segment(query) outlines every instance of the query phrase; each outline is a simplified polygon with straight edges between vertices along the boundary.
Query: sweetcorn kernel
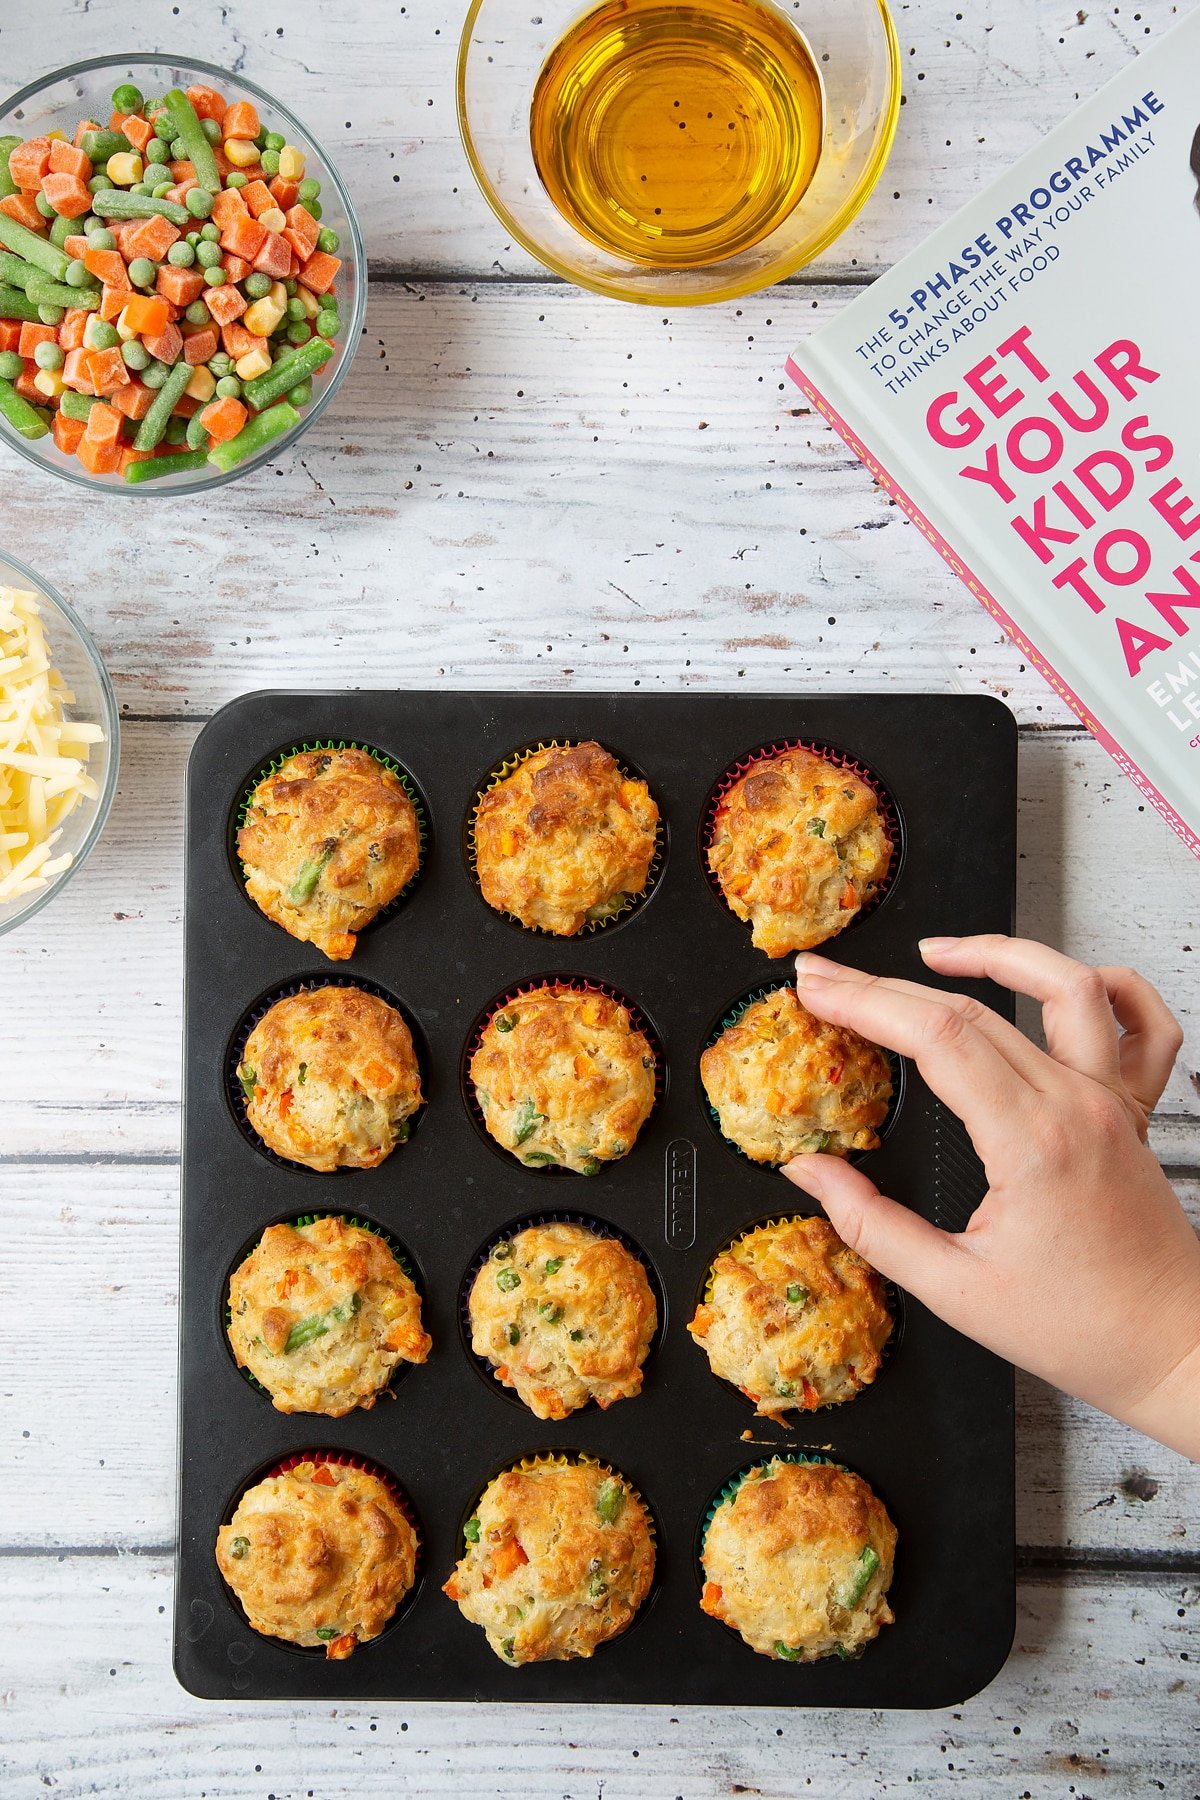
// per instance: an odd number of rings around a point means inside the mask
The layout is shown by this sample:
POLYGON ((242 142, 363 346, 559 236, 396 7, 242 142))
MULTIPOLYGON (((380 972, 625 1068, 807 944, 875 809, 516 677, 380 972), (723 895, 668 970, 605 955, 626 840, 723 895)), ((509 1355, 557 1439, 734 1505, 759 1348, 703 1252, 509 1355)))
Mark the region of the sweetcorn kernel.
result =
POLYGON ((259 221, 267 230, 277 233, 282 233, 287 223, 285 214, 279 209, 272 207, 258 215, 259 221))
POLYGON ((141 156, 133 152, 118 152, 109 158, 106 167, 106 174, 116 187, 128 187, 140 181, 143 173, 144 166, 141 156))
POLYGON ((115 327, 122 342, 130 342, 139 335, 127 322, 124 308, 115 321, 115 327))
POLYGON ((306 317, 310 320, 315 318, 320 310, 320 302, 317 296, 301 284, 298 287, 297 296, 304 308, 306 317))
POLYGON ((303 177, 305 170, 305 157, 304 152, 292 145, 286 145, 280 152, 279 175, 286 180, 298 180, 303 177))
POLYGON ((272 366, 271 354, 264 344, 246 353, 237 360, 235 366, 237 377, 243 381, 252 380, 268 371, 272 366))
POLYGON ((33 378, 33 385, 41 393, 49 398, 54 399, 59 397, 65 389, 65 384, 60 370, 39 369, 33 378))
POLYGON ((194 370, 184 390, 187 395, 202 403, 209 401, 214 395, 216 387, 216 379, 209 368, 200 364, 194 370))
POLYGON ((236 139, 226 139, 223 146, 224 153, 228 161, 236 168, 245 168, 258 163, 260 153, 257 146, 252 140, 236 139))

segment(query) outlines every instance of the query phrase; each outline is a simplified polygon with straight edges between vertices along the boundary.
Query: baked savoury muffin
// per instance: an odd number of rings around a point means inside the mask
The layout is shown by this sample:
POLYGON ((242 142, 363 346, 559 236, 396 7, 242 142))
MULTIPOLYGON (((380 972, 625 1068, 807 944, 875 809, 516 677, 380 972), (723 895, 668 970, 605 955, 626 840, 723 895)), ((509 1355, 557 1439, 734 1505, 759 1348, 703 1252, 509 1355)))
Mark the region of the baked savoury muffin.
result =
POLYGON ((371 1408, 399 1362, 422 1363, 432 1344, 421 1324, 421 1296, 378 1233, 326 1216, 303 1226, 272 1225, 230 1279, 228 1337, 239 1367, 246 1368, 268 1391, 277 1410, 341 1417, 356 1407, 371 1408))
POLYGON ((776 1458, 750 1471, 714 1511, 703 1540, 703 1610, 737 1630, 752 1650, 777 1660, 809 1663, 831 1655, 856 1656, 894 1617, 886 1598, 892 1575, 897 1532, 882 1504, 859 1475, 835 1465, 796 1463, 776 1458))
POLYGON ((332 960, 347 959, 355 950, 355 934, 401 893, 418 870, 421 837, 415 807, 398 776, 365 750, 353 749, 303 751, 289 757, 255 787, 236 842, 249 894, 262 911, 297 939, 315 944, 332 960))
POLYGON ((245 1095, 248 1121, 270 1150, 319 1172, 330 1172, 339 1167, 372 1168, 408 1137, 408 1121, 422 1103, 420 1074, 409 1028, 397 1010, 378 997, 353 986, 328 986, 300 991, 275 1002, 250 1032, 237 1073, 245 1095))
POLYGON ((602 1408, 641 1391, 643 1363, 658 1322, 655 1303, 643 1264, 616 1239, 575 1223, 553 1222, 529 1227, 495 1246, 473 1281, 468 1303, 473 1351, 490 1362, 500 1383, 512 1388, 538 1418, 562 1420, 592 1399, 602 1408))
POLYGON ((737 1386, 754 1404, 759 1415, 781 1418, 789 1412, 849 1401, 876 1377, 893 1326, 882 1278, 820 1216, 779 1221, 753 1230, 715 1258, 705 1298, 687 1328, 707 1354, 713 1373, 737 1386))
POLYGON ((416 1578, 417 1535, 386 1484, 373 1473, 327 1462, 304 1461, 287 1472, 269 1476, 243 1493, 230 1523, 219 1528, 216 1561, 255 1630, 302 1646, 323 1647, 328 1658, 342 1659, 352 1654, 358 1644, 378 1636, 416 1578))
POLYGON ((752 924, 752 943, 772 958, 818 945, 843 930, 878 889, 888 872, 892 849, 877 795, 857 774, 812 751, 796 747, 759 760, 723 794, 715 810, 707 862, 735 916, 752 924))
POLYGON ((808 1012, 790 986, 751 1002, 700 1058, 701 1077, 707 1096, 717 1113, 722 1133, 756 1162, 780 1164, 799 1154, 823 1151, 840 1155, 877 1148, 880 1141, 876 1128, 884 1122, 893 1090, 886 1053, 848 1028, 828 1024, 808 1012))
POLYGON ((623 1478, 588 1463, 538 1463, 504 1472, 490 1483, 465 1528, 466 1550, 444 1588, 468 1620, 483 1627, 492 1650, 508 1665, 591 1656, 597 1647, 617 1635, 630 1623, 650 1588, 656 1555, 647 1510, 623 1478))
POLYGON ((603 993, 552 984, 519 996, 491 1015, 471 1058, 469 1073, 489 1135, 529 1167, 557 1165, 585 1174, 596 1174, 604 1162, 625 1156, 652 1109, 655 1095, 655 1058, 648 1039, 633 1023, 627 1007, 603 993))
POLYGON ((474 829, 477 874, 484 897, 491 907, 516 917, 522 924, 562 936, 575 935, 587 924, 609 917, 645 888, 655 851, 658 809, 644 781, 624 776, 612 755, 595 741, 542 749, 524 759, 513 772, 484 793, 476 809, 474 829))

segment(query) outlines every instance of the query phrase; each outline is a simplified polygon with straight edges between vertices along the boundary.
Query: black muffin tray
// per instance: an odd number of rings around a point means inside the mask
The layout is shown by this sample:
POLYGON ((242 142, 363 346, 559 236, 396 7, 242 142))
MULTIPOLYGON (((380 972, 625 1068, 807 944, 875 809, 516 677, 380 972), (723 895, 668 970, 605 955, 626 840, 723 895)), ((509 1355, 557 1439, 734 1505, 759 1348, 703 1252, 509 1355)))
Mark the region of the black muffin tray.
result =
MULTIPOLYGON (((868 971, 928 981, 916 947, 920 935, 1011 930, 1015 863, 1016 729, 1007 709, 988 698, 920 695, 530 694, 365 691, 249 694, 226 707, 200 734, 187 775, 186 969, 176 1673, 189 1692, 218 1699, 463 1700, 933 1707, 964 1700, 995 1676, 1011 1647, 1015 1612, 1012 1370, 900 1294, 897 1335, 877 1381, 850 1404, 772 1425, 718 1378, 686 1330, 714 1252, 755 1222, 818 1209, 776 1172, 755 1166, 718 1135, 698 1080, 698 1056, 716 1027, 745 996, 789 979, 791 959, 767 960, 709 882, 702 857, 705 814, 722 773, 762 746, 803 741, 853 762, 882 789, 899 843, 886 893, 825 950, 868 971), (650 1504, 658 1536, 656 1583, 631 1628, 587 1660, 506 1667, 440 1589, 461 1552, 461 1527, 484 1484, 505 1465, 548 1450, 584 1452, 624 1473, 650 1504), (859 1659, 800 1665, 764 1658, 700 1610, 699 1537, 711 1503, 738 1471, 776 1452, 823 1454, 861 1473, 883 1499, 900 1532, 891 1601, 897 1616, 859 1659), (223 1332, 228 1275, 268 1224, 324 1210, 374 1221, 403 1246, 421 1287, 434 1351, 370 1409, 339 1420, 279 1413, 236 1367, 223 1332), (216 1569, 214 1538, 247 1484, 309 1448, 362 1458, 396 1477, 418 1521, 422 1547, 417 1589, 386 1632, 341 1662, 255 1634, 216 1569), (473 1359, 462 1324, 462 1286, 479 1253, 513 1223, 553 1213, 598 1220, 636 1243, 650 1268, 663 1315, 640 1397, 541 1423, 473 1359), (233 845, 237 808, 250 780, 280 751, 329 740, 365 744, 398 761, 425 807, 424 868, 404 899, 361 934, 354 958, 334 965, 263 917, 246 897, 233 845), (666 1058, 660 1101, 628 1156, 591 1177, 524 1168, 485 1137, 463 1093, 463 1056, 481 1012, 507 992, 548 974, 607 984, 636 1002, 666 1058), (515 748, 594 737, 648 781, 663 815, 662 864, 649 899, 601 929, 569 940, 533 933, 488 909, 472 878, 464 829, 480 784, 515 748), (300 983, 356 979, 395 1000, 414 1029, 428 1101, 411 1136, 378 1169, 320 1175, 272 1157, 250 1139, 231 1075, 245 1027, 260 1006, 300 983)), ((964 1129, 907 1065, 883 1147, 861 1159, 878 1184, 951 1230, 963 1227, 986 1185, 964 1129)), ((1011 997, 981 982, 971 990, 1011 1018, 1011 997)))

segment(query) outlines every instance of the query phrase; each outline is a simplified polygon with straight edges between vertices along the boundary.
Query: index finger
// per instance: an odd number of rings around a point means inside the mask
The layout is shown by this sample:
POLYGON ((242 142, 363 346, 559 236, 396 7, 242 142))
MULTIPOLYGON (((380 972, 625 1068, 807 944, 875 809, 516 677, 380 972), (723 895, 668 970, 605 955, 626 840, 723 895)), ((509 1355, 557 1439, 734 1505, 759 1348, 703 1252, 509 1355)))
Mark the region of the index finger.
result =
POLYGON ((1035 1088, 1024 1079, 976 1027, 932 989, 900 993, 876 977, 864 983, 831 980, 806 971, 797 973, 797 992, 806 1008, 832 1023, 847 1026, 868 1039, 911 1058, 932 1091, 962 1120, 984 1162, 1012 1141, 1013 1132, 1022 1127, 1031 1106, 1041 1098, 1035 1088))

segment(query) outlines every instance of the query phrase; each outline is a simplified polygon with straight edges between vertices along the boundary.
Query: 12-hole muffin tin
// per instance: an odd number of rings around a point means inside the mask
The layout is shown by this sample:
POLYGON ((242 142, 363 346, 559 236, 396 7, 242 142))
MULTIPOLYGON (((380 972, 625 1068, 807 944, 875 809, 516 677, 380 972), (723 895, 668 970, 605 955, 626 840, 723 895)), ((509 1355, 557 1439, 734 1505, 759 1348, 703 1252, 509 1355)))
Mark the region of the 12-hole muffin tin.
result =
MULTIPOLYGON (((200 734, 188 771, 185 1080, 181 1294, 180 1496, 174 1667, 187 1690, 211 1698, 415 1699, 938 1707, 975 1693, 1004 1663, 1014 1627, 1012 1371, 905 1297, 902 1329, 876 1382, 849 1404, 770 1424, 712 1371, 686 1330, 713 1254, 757 1222, 818 1209, 774 1171, 757 1166, 719 1137, 697 1077, 699 1057, 717 1022, 755 991, 787 978, 791 959, 768 960, 718 896, 703 861, 710 806, 724 774, 767 745, 813 744, 862 771, 880 789, 897 842, 884 895, 822 951, 868 971, 929 981, 915 945, 919 936, 1011 930, 1015 860, 1016 726, 1000 703, 976 697, 425 693, 251 694, 227 706, 200 734), (624 1474, 652 1508, 659 1552, 654 1587, 630 1629, 586 1660, 505 1667, 440 1589, 462 1551, 462 1526, 484 1484, 504 1467, 550 1451, 588 1455, 624 1474), (699 1538, 712 1498, 751 1462, 804 1451, 845 1462, 876 1490, 900 1531, 888 1626, 858 1660, 801 1665, 762 1658, 700 1609, 699 1538), (236 1366, 223 1333, 228 1277, 266 1225, 323 1211, 371 1222, 404 1246, 434 1349, 367 1410, 338 1419, 278 1412, 236 1366), (366 1463, 397 1483, 421 1536, 418 1583, 386 1631, 342 1662, 254 1633, 215 1567, 215 1536, 247 1485, 307 1450, 366 1463), (640 1396, 542 1423, 480 1368, 463 1327, 462 1292, 483 1246, 549 1214, 608 1225, 645 1260, 661 1313, 640 1396), (248 781, 289 749, 326 742, 367 745, 397 763, 422 799, 423 865, 403 897, 361 934, 352 960, 334 964, 262 916, 246 898, 232 844, 248 781), (599 929, 553 940, 487 908, 469 866, 469 821, 481 779, 528 745, 595 739, 646 779, 663 816, 653 892, 599 929), (629 1154, 590 1177, 523 1167, 485 1136, 464 1081, 465 1056, 482 1015, 503 996, 550 977, 606 986, 632 1001, 661 1053, 657 1104, 629 1154), (378 1168, 318 1175, 266 1152, 247 1126, 234 1070, 246 1032, 268 1003, 300 985, 355 981, 397 1004, 413 1031, 426 1098, 409 1137, 378 1168)), ((963 1128, 906 1065, 881 1148, 860 1159, 879 1185, 951 1230, 964 1226, 986 1183, 963 1128)), ((1011 1018, 1011 997, 979 982, 971 990, 1011 1018)))

